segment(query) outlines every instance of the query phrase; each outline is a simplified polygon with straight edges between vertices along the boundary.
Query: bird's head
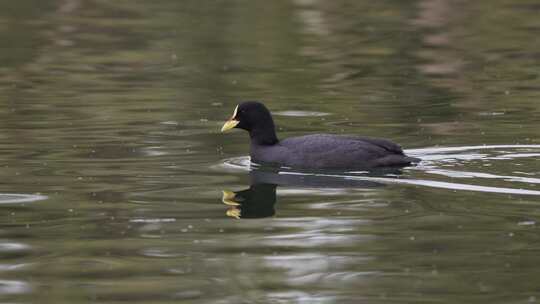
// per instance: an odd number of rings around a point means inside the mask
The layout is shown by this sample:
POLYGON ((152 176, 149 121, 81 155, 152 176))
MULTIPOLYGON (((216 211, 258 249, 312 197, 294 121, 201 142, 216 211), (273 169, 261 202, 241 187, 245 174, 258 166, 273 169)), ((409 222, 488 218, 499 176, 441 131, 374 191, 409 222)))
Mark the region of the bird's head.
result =
POLYGON ((248 102, 243 102, 236 106, 232 115, 221 128, 221 132, 223 132, 236 128, 242 129, 248 131, 253 141, 254 140, 260 144, 273 144, 277 142, 277 138, 275 134, 275 126, 270 112, 263 103, 255 101, 246 101, 248 102))

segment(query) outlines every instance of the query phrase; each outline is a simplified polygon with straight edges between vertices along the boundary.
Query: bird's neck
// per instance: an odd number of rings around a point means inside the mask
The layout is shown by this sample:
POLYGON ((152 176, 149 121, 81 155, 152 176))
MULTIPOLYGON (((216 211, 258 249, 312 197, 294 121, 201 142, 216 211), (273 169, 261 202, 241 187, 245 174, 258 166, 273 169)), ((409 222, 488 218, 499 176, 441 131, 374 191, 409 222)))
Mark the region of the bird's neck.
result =
POLYGON ((259 145, 273 145, 275 144, 279 141, 276 135, 275 130, 272 125, 272 128, 268 128, 256 129, 251 130, 250 133, 251 142, 254 144, 259 145))

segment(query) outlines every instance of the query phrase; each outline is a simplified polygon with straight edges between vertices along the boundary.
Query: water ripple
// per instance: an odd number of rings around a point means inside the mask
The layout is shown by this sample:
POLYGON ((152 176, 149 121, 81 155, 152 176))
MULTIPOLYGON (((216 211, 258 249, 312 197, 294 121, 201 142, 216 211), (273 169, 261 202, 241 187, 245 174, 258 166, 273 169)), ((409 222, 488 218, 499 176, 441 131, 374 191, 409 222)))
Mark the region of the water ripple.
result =
POLYGON ((275 112, 272 114, 279 116, 299 117, 318 117, 331 115, 330 113, 311 111, 298 111, 288 110, 290 111, 285 111, 275 112))
POLYGON ((31 289, 30 285, 26 282, 22 281, 10 280, 0 280, 0 294, 19 294, 28 293, 31 289))
POLYGON ((4 193, 0 193, 0 204, 21 203, 26 203, 38 201, 47 199, 47 196, 41 195, 22 194, 4 193))
MULTIPOLYGON (((374 182, 382 184, 403 184, 455 190, 510 194, 540 196, 540 190, 535 188, 540 182, 540 173, 537 169, 533 172, 527 172, 526 168, 533 169, 540 156, 540 145, 480 145, 476 146, 446 147, 433 147, 407 150, 406 153, 412 156, 419 157, 422 161, 418 166, 405 168, 403 175, 370 176, 364 172, 356 172, 330 173, 320 172, 316 173, 280 168, 276 176, 314 176, 336 180, 349 181, 353 180, 374 182), (507 166, 519 166, 521 170, 515 170, 512 175, 506 174, 496 174, 492 172, 480 172, 478 166, 482 170, 491 169, 503 164, 507 166), (439 180, 446 177, 452 180, 439 180), (498 181, 496 185, 491 183, 498 181)), ((248 155, 224 160, 218 167, 228 170, 237 171, 250 171, 257 170, 257 165, 251 163, 248 155)))

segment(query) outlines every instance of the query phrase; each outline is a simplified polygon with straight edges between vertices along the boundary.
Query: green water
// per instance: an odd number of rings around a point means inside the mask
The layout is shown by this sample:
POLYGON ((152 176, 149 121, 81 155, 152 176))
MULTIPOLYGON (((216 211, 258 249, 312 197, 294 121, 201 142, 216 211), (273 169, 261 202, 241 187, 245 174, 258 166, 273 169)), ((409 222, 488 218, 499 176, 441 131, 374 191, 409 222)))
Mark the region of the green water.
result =
POLYGON ((535 0, 460 1, 444 0, 402 1, 189 1, 22 0, 0 1, 0 302, 9 303, 540 303, 540 222, 540 7, 535 0), (274 112, 280 138, 320 132, 388 137, 424 160, 420 166, 394 174, 312 174, 249 168, 247 136, 243 131, 221 134, 218 130, 240 100, 261 99, 274 112), (238 207, 222 203, 222 190, 235 191, 238 207))

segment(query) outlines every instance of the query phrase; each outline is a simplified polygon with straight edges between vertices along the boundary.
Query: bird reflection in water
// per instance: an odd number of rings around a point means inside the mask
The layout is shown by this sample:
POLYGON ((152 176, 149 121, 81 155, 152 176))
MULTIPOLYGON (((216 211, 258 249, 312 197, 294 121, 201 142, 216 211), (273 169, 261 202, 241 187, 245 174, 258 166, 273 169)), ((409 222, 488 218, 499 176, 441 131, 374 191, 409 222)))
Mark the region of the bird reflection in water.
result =
POLYGON ((329 174, 302 173, 293 171, 282 170, 260 167, 253 169, 250 172, 250 187, 244 190, 238 191, 223 190, 222 202, 229 207, 226 212, 227 216, 238 219, 259 218, 271 217, 275 215, 275 207, 277 200, 276 189, 281 186, 300 188, 335 189, 361 189, 383 187, 384 184, 376 182, 351 178, 355 176, 385 177, 400 175, 402 171, 398 168, 393 168, 367 172, 361 172, 362 175, 329 174))
POLYGON ((222 202, 229 207, 226 213, 228 216, 239 219, 240 218, 259 218, 270 217, 275 214, 276 192, 277 185, 261 183, 251 185, 249 188, 244 190, 235 192, 229 191, 223 191, 222 202))

